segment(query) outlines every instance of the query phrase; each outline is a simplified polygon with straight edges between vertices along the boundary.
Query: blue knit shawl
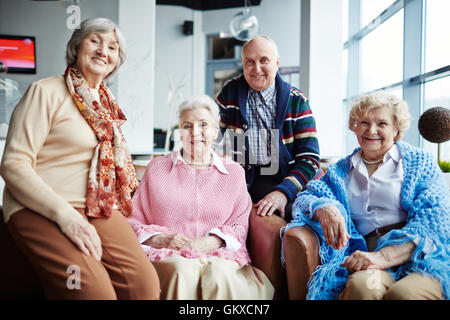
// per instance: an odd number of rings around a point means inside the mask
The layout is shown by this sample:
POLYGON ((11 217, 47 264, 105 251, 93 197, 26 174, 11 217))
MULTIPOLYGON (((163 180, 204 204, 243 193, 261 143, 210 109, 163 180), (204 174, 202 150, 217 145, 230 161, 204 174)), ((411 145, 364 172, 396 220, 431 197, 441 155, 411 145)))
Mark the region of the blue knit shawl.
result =
MULTIPOLYGON (((450 297, 450 255, 449 239, 450 229, 450 193, 435 159, 430 153, 403 142, 396 142, 403 159, 404 178, 400 195, 402 208, 408 213, 406 226, 399 230, 393 230, 378 240, 377 251, 386 246, 399 245, 412 240, 419 236, 421 240, 414 250, 410 261, 404 264, 387 270, 396 281, 410 273, 416 272, 439 279, 445 299, 450 297), (437 249, 427 255, 423 252, 427 239, 432 240, 437 249)), ((341 266, 345 259, 356 250, 368 251, 364 238, 356 229, 351 217, 345 188, 344 179, 350 168, 350 157, 361 148, 357 148, 352 154, 336 163, 329 166, 328 171, 322 179, 313 181, 308 184, 306 191, 299 193, 293 207, 293 219, 284 230, 297 226, 306 226, 314 231, 319 240, 321 264, 317 268, 309 281, 307 299, 320 300, 338 299, 339 295, 345 287, 348 276, 347 270, 341 266), (309 219, 305 213, 310 212, 312 207, 324 200, 339 201, 338 207, 345 219, 347 229, 351 237, 344 248, 340 250, 336 250, 326 244, 320 222, 309 219)))

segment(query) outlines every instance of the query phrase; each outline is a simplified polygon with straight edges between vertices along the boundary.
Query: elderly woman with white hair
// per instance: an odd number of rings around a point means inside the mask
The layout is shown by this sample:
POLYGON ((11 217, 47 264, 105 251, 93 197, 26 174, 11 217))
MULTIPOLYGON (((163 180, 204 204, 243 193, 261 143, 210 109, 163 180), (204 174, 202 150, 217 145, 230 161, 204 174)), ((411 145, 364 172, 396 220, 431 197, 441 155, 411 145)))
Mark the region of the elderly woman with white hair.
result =
POLYGON ((75 30, 67 45, 65 74, 43 79, 33 83, 17 106, 11 119, 1 169, 1 174, 6 183, 3 213, 4 219, 13 238, 33 267, 42 285, 46 297, 50 299, 158 299, 160 291, 159 282, 156 271, 143 253, 137 240, 125 217, 133 214, 131 195, 138 185, 128 148, 120 128, 126 119, 113 96, 103 81, 112 75, 125 60, 125 44, 119 28, 109 19, 97 18, 83 21, 79 29, 75 30))
POLYGON ((250 259, 246 246, 249 217, 252 207, 252 201, 247 191, 244 170, 239 164, 231 160, 220 158, 212 149, 212 145, 219 132, 219 111, 215 101, 205 95, 191 97, 180 105, 179 115, 180 137, 182 144, 181 149, 168 155, 154 158, 149 164, 133 198, 135 213, 129 220, 149 260, 153 262, 160 278, 161 288, 161 299, 200 299, 204 300, 219 299, 272 299, 274 291, 273 287, 263 272, 250 265, 250 259))
POLYGON ((353 300, 408 299, 448 299, 450 293, 449 266, 450 194, 436 161, 430 153, 401 141, 402 136, 409 126, 410 117, 406 102, 393 95, 381 91, 353 99, 349 120, 349 129, 355 132, 360 147, 347 157, 330 166, 322 179, 309 184, 307 190, 298 195, 294 205, 295 219, 286 227, 307 226, 314 230, 319 240, 321 264, 314 272, 309 284, 308 299, 349 299, 353 300))

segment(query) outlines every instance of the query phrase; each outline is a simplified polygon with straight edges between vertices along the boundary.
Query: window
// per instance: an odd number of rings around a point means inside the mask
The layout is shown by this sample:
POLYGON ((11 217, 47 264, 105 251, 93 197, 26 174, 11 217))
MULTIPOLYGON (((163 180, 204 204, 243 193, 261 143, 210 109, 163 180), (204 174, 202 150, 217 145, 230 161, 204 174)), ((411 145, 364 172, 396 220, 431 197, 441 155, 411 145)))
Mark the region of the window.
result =
MULTIPOLYGON (((443 107, 450 108, 450 44, 447 40, 450 27, 450 21, 447 14, 450 10, 450 1, 446 0, 425 0, 425 27, 424 72, 430 76, 424 77, 423 90, 423 112, 434 107, 443 107), (436 70, 440 70, 440 72, 433 72, 436 70)), ((450 161, 450 141, 440 144, 440 159, 450 161)), ((437 157, 437 151, 438 147, 436 143, 432 143, 422 138, 422 144, 423 148, 431 152, 437 157)))
POLYGON ((209 45, 209 55, 208 60, 233 59, 240 59, 240 53, 242 45, 246 42, 238 40, 234 38, 223 38, 218 35, 212 35, 208 37, 209 45))
POLYGON ((403 99, 403 90, 402 86, 393 86, 395 87, 390 87, 384 90, 390 94, 394 95, 402 99, 403 99))
POLYGON ((447 66, 450 62, 450 43, 449 39, 450 31, 450 21, 449 17, 450 9, 450 1, 446 0, 428 0, 426 3, 426 24, 425 47, 425 72, 427 72, 447 66))
POLYGON ((391 5, 395 0, 362 0, 361 3, 361 26, 365 26, 380 15, 383 11, 391 5))
MULTIPOLYGON (((425 83, 424 88, 424 111, 434 107, 445 107, 450 108, 450 76, 445 77, 425 83)), ((450 161, 450 141, 441 144, 440 148, 441 150, 440 159, 443 160, 450 161)), ((423 147, 434 154, 437 159, 437 144, 429 142, 425 139, 423 139, 423 147)))
POLYGON ((238 75, 242 72, 241 59, 241 49, 244 42, 231 38, 221 38, 220 35, 208 35, 208 57, 206 65, 206 93, 215 98, 225 84, 230 80, 238 75))
POLYGON ((349 4, 349 0, 343 0, 343 42, 346 42, 348 39, 349 33, 348 35, 348 31, 349 21, 348 23, 349 18, 348 16, 349 14, 348 9, 349 4))
MULTIPOLYGON (((343 58, 342 56, 343 60, 342 66, 343 70, 342 74, 345 75, 348 68, 348 66, 349 54, 348 49, 344 49, 343 58)), ((343 80, 342 78, 343 82, 344 85, 342 86, 343 90, 343 96, 345 97, 347 93, 348 89, 347 84, 347 80, 346 82, 344 77, 343 80)))
POLYGON ((361 40, 360 45, 360 62, 361 66, 360 79, 360 84, 361 92, 367 92, 381 88, 393 83, 400 82, 403 76, 403 11, 400 11, 361 40))
MULTIPOLYGON (((348 116, 348 102, 354 97, 381 89, 392 93, 407 101, 413 118, 410 128, 404 137, 405 141, 425 149, 437 155, 437 144, 428 142, 421 137, 418 128, 418 121, 422 113, 427 109, 438 106, 450 108, 450 43, 447 39, 450 29, 450 20, 447 15, 450 10, 450 0, 343 0, 348 6, 344 13, 344 19, 349 19, 344 25, 348 26, 349 32, 343 47, 347 70, 347 84, 346 97, 343 102, 344 110, 348 116)), ((450 142, 441 144, 440 153, 441 160, 450 161, 450 142)), ((346 152, 353 151, 352 132, 348 131, 346 152)))

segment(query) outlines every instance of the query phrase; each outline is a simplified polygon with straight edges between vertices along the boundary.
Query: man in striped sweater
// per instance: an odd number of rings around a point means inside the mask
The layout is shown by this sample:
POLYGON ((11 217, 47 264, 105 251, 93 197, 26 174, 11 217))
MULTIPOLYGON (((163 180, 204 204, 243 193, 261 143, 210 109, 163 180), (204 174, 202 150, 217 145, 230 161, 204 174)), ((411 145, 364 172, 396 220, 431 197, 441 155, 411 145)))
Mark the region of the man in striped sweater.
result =
POLYGON ((316 177, 320 171, 320 163, 319 149, 314 118, 307 99, 300 91, 281 79, 278 73, 279 59, 277 47, 273 40, 265 36, 257 36, 246 43, 242 49, 243 75, 228 82, 216 98, 221 111, 221 127, 222 137, 226 135, 232 150, 225 150, 236 161, 241 163, 246 171, 247 187, 260 215, 271 215, 276 211, 287 220, 291 220, 291 208, 298 192, 302 191, 308 182, 316 177))

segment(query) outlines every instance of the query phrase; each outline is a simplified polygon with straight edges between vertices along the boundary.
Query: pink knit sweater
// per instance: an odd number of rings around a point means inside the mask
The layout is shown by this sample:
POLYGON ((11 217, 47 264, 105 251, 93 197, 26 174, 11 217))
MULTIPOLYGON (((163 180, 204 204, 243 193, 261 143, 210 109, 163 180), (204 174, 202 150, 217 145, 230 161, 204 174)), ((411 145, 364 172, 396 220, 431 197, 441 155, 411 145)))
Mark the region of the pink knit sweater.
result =
POLYGON ((178 254, 190 258, 217 256, 236 261, 241 265, 248 265, 250 261, 246 245, 249 217, 252 206, 251 199, 247 191, 244 170, 239 164, 227 159, 221 159, 228 174, 222 172, 214 165, 206 169, 196 170, 188 166, 180 160, 175 163, 176 153, 153 159, 148 166, 133 199, 133 203, 135 211, 133 217, 128 220, 140 240, 143 234, 154 233, 172 234, 181 233, 190 238, 196 238, 206 236, 208 232, 217 227, 223 234, 232 236, 238 240, 241 245, 237 251, 231 251, 224 246, 205 255, 197 250, 184 249, 179 251, 149 247, 144 248, 150 261, 159 260, 174 254, 178 254))

